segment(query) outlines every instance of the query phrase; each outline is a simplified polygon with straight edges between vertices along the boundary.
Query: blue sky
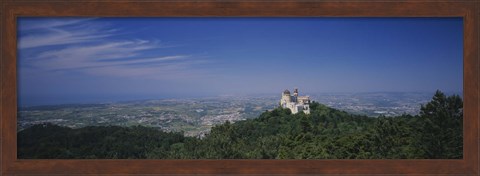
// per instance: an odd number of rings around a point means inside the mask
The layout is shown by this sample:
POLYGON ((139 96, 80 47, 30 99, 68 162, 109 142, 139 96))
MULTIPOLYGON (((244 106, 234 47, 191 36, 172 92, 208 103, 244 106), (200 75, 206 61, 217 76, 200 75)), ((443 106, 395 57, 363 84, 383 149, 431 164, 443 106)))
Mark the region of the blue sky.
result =
POLYGON ((302 91, 308 93, 337 92, 433 92, 438 89, 448 92, 461 92, 463 88, 463 22, 461 18, 18 18, 19 94, 21 104, 48 104, 157 98, 190 97, 268 93, 278 93, 287 88, 297 87, 302 91))

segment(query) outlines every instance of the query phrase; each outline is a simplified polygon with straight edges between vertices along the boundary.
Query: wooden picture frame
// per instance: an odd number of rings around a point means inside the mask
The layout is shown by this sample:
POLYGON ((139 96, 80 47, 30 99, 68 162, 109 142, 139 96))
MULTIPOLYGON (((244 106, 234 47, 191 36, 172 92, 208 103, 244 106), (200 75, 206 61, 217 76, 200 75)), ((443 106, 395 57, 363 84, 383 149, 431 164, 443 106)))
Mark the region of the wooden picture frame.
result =
POLYGON ((143 174, 370 174, 427 174, 476 175, 480 174, 479 167, 479 59, 479 39, 480 1, 466 1, 444 0, 440 1, 418 0, 411 0, 399 2, 391 1, 370 1, 366 2, 350 1, 244 1, 146 1, 110 0, 106 1, 76 0, 37 1, 25 0, 3 0, 0 7, 1 23, 0 45, 1 51, 0 57, 1 91, 0 109, 1 115, 1 175, 43 175, 66 174, 88 175, 105 174, 111 175, 118 174, 136 175, 143 174), (17 64, 16 60, 17 50, 17 29, 16 18, 23 17, 58 17, 62 16, 89 17, 101 16, 110 17, 216 17, 224 16, 233 17, 406 17, 462 17, 464 22, 464 138, 463 159, 379 160, 125 160, 113 160, 109 159, 99 160, 70 160, 48 159, 43 160, 17 159, 16 136, 17 92, 17 64))

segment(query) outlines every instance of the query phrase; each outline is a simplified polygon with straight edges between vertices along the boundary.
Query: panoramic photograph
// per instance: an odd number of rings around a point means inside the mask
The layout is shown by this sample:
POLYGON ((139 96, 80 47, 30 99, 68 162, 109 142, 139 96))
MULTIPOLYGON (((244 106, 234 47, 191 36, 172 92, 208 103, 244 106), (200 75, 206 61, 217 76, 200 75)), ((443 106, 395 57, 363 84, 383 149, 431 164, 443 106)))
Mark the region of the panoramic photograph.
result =
POLYGON ((18 17, 17 22, 17 158, 22 159, 463 159, 463 18, 351 18, 332 17, 288 18, 90 18, 18 17))

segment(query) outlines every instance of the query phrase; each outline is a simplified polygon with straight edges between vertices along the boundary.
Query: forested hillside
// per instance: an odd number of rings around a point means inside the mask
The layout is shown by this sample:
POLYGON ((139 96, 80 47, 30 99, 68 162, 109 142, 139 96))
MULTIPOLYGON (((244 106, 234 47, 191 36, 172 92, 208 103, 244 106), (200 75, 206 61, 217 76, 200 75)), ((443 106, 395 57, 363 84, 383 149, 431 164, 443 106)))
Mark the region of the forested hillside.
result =
POLYGON ((164 132, 155 128, 139 126, 131 127, 101 126, 93 126, 75 129, 48 124, 36 125, 18 132, 18 158, 137 158, 160 159, 398 159, 409 158, 413 159, 424 158, 436 159, 441 158, 445 159, 462 158, 463 134, 462 126, 463 122, 462 99, 457 95, 447 96, 438 90, 430 102, 422 106, 420 115, 416 116, 406 115, 395 117, 381 117, 375 118, 350 114, 314 102, 310 105, 311 114, 291 114, 290 110, 278 108, 261 114, 258 118, 241 121, 234 123, 227 122, 212 128, 210 133, 203 138, 187 137, 178 132, 164 132))

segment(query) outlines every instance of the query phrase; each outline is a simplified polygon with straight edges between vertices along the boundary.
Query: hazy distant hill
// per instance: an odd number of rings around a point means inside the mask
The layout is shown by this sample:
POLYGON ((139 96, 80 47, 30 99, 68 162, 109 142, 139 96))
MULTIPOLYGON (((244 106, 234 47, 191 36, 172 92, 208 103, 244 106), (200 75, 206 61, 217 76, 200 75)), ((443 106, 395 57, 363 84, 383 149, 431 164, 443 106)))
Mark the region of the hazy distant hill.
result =
POLYGON ((320 93, 312 95, 313 99, 330 107, 346 111, 351 113, 375 117, 380 115, 389 116, 396 116, 404 114, 417 115, 420 111, 420 105, 425 104, 431 99, 432 93, 418 92, 368 92, 366 93, 320 93))

